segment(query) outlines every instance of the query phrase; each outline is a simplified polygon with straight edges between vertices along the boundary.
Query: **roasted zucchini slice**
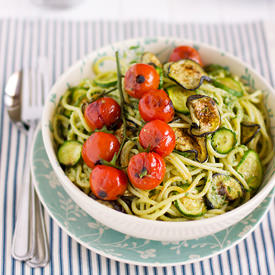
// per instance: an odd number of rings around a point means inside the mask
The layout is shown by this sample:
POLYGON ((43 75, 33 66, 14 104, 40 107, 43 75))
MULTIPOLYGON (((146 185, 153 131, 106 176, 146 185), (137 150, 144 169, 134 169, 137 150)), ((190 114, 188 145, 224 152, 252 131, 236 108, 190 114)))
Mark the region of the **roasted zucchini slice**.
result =
POLYGON ((211 208, 220 209, 230 201, 243 197, 243 190, 241 184, 234 178, 233 177, 221 174, 214 174, 212 178, 212 182, 210 187, 206 195, 206 199, 207 205, 211 208))
POLYGON ((233 177, 229 176, 225 176, 225 178, 222 185, 222 188, 220 189, 220 193, 224 193, 229 201, 232 201, 242 197, 244 196, 243 188, 239 181, 233 177))
POLYGON ((247 150, 249 151, 246 151, 243 157, 237 167, 237 172, 241 174, 246 181, 249 187, 254 190, 258 188, 262 182, 263 172, 261 161, 260 162, 259 156, 256 152, 252 150, 247 150))
POLYGON ((58 160, 61 164, 68 166, 72 166, 76 164, 80 159, 81 157, 82 145, 80 142, 76 141, 67 141, 63 143, 58 150, 57 154, 58 160))
POLYGON ((212 79, 212 82, 215 87, 222 89, 226 91, 234 96, 239 97, 243 96, 243 90, 241 84, 237 81, 229 77, 225 77, 223 78, 218 78, 215 80, 212 79))
POLYGON ((156 69, 156 67, 160 67, 161 69, 162 65, 160 61, 156 56, 156 55, 150 52, 144 52, 144 53, 141 58, 141 63, 143 63, 151 65, 155 67, 156 69))
POLYGON ((221 154, 226 154, 230 152, 233 149, 237 142, 236 135, 234 132, 229 129, 223 127, 219 129, 212 135, 211 143, 214 150, 221 154))
POLYGON ((241 125, 241 143, 246 145, 247 144, 253 139, 260 130, 261 126, 258 124, 250 123, 246 122, 242 122, 241 125))
POLYGON ((191 134, 197 136, 203 136, 207 134, 215 132, 220 126, 220 114, 216 102, 210 97, 202 95, 192 95, 188 97, 186 105, 190 111, 191 119, 192 119, 191 134))
POLYGON ((203 198, 194 199, 186 196, 187 197, 184 197, 175 201, 174 203, 176 207, 184 216, 191 217, 197 217, 201 216, 206 213, 207 209, 205 204, 203 198))
POLYGON ((176 111, 185 114, 189 114, 190 112, 186 105, 187 98, 192 95, 196 94, 195 91, 191 91, 182 89, 180 86, 176 85, 172 86, 171 86, 166 89, 171 100, 176 111))
POLYGON ((206 195, 206 203, 209 208, 221 209, 219 208, 221 208, 228 203, 225 193, 222 191, 221 193, 220 190, 224 188, 223 187, 222 183, 224 179, 225 176, 221 174, 215 174, 214 176, 213 174, 211 185, 206 195))
POLYGON ((174 130, 176 139, 175 152, 180 151, 177 153, 184 152, 194 153, 196 161, 200 162, 201 163, 205 162, 208 158, 208 154, 206 146, 206 141, 205 137, 196 137, 189 134, 187 129, 178 128, 174 130))
POLYGON ((168 70, 168 77, 175 82, 185 89, 190 90, 195 90, 202 84, 204 80, 209 80, 210 82, 210 79, 200 65, 194 61, 189 59, 183 59, 176 62, 170 64, 168 70))

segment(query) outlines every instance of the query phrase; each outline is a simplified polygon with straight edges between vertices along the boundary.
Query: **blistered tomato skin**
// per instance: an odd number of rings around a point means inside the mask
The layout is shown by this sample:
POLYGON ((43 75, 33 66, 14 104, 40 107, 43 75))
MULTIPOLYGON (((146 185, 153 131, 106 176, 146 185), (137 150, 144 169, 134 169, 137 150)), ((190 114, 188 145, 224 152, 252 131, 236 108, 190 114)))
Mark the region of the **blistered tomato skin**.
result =
POLYGON ((127 93, 131 96, 136 98, 140 98, 147 92, 153 89, 157 89, 159 85, 160 78, 159 75, 153 66, 146 64, 139 63, 132 65, 128 70, 125 75, 124 82, 124 87, 127 93))
POLYGON ((113 99, 109 97, 102 97, 93 102, 89 104, 85 110, 84 115, 85 119, 87 123, 93 132, 96 129, 100 129, 104 126, 110 126, 114 123, 118 121, 120 117, 121 111, 120 105, 113 99))
POLYGON ((173 150, 175 146, 175 134, 173 130, 169 125, 164 122, 160 120, 154 120, 150 122, 149 122, 144 126, 140 132, 139 137, 139 141, 142 147, 146 149, 150 149, 150 151, 153 151, 157 153, 161 156, 164 157, 170 154, 173 150))
POLYGON ((126 175, 123 171, 116 168, 104 165, 97 165, 92 171, 90 175, 90 186, 93 193, 96 197, 102 200, 117 200, 119 196, 123 195, 127 188, 128 180, 126 175))
POLYGON ((127 171, 130 182, 136 187, 143 190, 150 190, 156 187, 162 182, 165 175, 166 169, 165 163, 162 157, 157 154, 153 152, 146 153, 144 152, 136 155, 131 158, 128 167, 127 171))
POLYGON ((150 121, 158 119, 168 123, 169 122, 173 119, 174 115, 174 108, 172 102, 166 92, 162 90, 152 90, 143 95, 139 102, 139 110, 140 114, 144 121, 150 121))
POLYGON ((175 48, 171 54, 169 60, 169 62, 174 62, 178 61, 182 59, 190 59, 196 62, 202 66, 203 66, 203 64, 200 55, 197 50, 189 46, 179 46, 175 48))
POLYGON ((100 132, 96 132, 91 135, 85 142, 82 148, 82 157, 85 163, 91 168, 93 168, 99 160, 102 160, 111 161, 115 153, 119 151, 120 144, 117 138, 113 135, 108 133, 100 132))

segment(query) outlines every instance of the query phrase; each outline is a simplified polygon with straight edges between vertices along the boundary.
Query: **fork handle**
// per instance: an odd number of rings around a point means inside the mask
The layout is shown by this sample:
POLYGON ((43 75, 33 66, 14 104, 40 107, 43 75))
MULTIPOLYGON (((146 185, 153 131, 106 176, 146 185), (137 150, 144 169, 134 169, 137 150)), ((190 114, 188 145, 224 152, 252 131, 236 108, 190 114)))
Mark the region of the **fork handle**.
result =
POLYGON ((18 210, 16 220, 15 228, 13 237, 11 254, 15 259, 23 261, 32 258, 34 254, 35 234, 35 230, 36 218, 34 204, 35 206, 34 190, 31 185, 30 160, 30 151, 34 129, 34 125, 31 126, 28 132, 27 152, 26 156, 24 174, 20 192, 20 198, 18 206, 18 210))
MULTIPOLYGON (((37 267, 42 267, 46 265, 49 261, 49 249, 47 236, 46 232, 46 228, 44 223, 44 219, 42 211, 41 204, 37 196, 36 192, 34 192, 35 203, 36 217, 36 232, 35 234, 36 236, 34 248, 34 256, 29 260, 27 262, 28 265, 34 268, 37 267)), ((32 188, 34 188, 33 186, 32 184, 32 188)))

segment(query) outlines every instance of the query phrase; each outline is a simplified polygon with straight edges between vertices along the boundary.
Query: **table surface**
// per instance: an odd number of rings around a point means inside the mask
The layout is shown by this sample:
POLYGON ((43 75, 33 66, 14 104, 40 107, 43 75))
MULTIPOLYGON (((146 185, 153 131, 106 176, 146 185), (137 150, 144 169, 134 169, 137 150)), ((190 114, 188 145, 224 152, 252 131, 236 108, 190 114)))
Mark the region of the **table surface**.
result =
POLYGON ((28 17, 32 16, 41 17, 56 17, 61 18, 95 20, 101 19, 118 20, 148 19, 161 20, 173 22, 186 22, 190 21, 197 22, 216 22, 223 21, 230 22, 256 20, 262 19, 274 21, 275 7, 275 0, 207 0, 209 1, 201 0, 192 1, 188 0, 141 0, 137 1, 125 0, 77 0, 82 3, 70 9, 46 9, 33 4, 33 2, 46 1, 53 1, 51 0, 0 0, 0 17, 6 16, 19 17, 28 17))
MULTIPOLYGON (((142 20, 147 19, 171 22, 231 22, 245 22, 255 20, 266 20, 266 34, 270 47, 270 59, 275 61, 275 15, 275 0, 198 0, 194 1, 186 0, 141 0, 137 2, 129 0, 85 0, 76 7, 69 9, 46 9, 32 4, 31 0, 0 0, 0 19, 5 17, 22 18, 53 18, 75 20, 119 20, 123 21, 137 19, 142 20)), ((46 221, 49 232, 49 238, 54 243, 51 251, 54 255, 51 263, 44 271, 36 270, 34 274, 67 274, 66 272, 73 274, 79 274, 78 265, 82 266, 84 274, 93 274, 98 275, 100 266, 103 274, 202 274, 211 270, 213 275, 217 273, 223 265, 225 274, 231 273, 233 267, 233 274, 258 274, 261 269, 263 273, 268 272, 266 263, 267 258, 265 242, 260 241, 264 231, 267 239, 271 244, 267 242, 267 248, 272 249, 267 254, 275 256, 274 231, 274 226, 271 222, 275 214, 275 208, 273 203, 270 213, 265 218, 259 227, 243 241, 239 245, 220 255, 193 265, 180 266, 168 268, 145 268, 126 265, 100 257, 80 246, 72 240, 54 224, 46 213, 46 221), (239 252, 242 256, 240 260, 241 268, 231 264, 231 259, 236 262, 239 257, 239 252), (91 263, 92 267, 85 267, 86 262, 91 263), (69 256, 73 258, 72 263, 68 261, 69 256), (63 258, 63 263, 58 261, 63 258)), ((25 140, 9 123, 4 113, 0 112, 1 124, 7 131, 3 138, 3 146, 12 151, 10 163, 15 163, 15 150, 18 143, 24 144, 25 140), (12 138, 8 145, 8 134, 12 134, 12 138)), ((3 261, 4 250, 8 252, 12 235, 7 232, 6 240, 0 252, 0 270, 3 275, 5 269, 7 274, 12 271, 17 274, 32 274, 32 271, 25 266, 14 262, 7 253, 3 261)), ((0 155, 0 183, 8 181, 17 185, 17 180, 11 173, 7 176, 6 172, 8 166, 4 154, 0 155)), ((7 202, 7 211, 14 218, 5 220, 11 230, 14 223, 15 205, 14 200, 12 204, 7 202)), ((0 206, 4 200, 2 196, 5 192, 18 194, 4 184, 0 184, 0 206)), ((22 169, 23 157, 23 149, 18 149, 22 159, 16 164, 22 169)), ((5 79, 0 73, 0 85, 3 91, 5 79)), ((269 261, 269 270, 274 270, 274 261, 269 261)), ((4 60, 5 51, 0 52, 1 60, 4 60)), ((13 70, 8 65, 6 76, 13 70)), ((0 237, 4 234, 0 225, 0 237)), ((275 73, 275 62, 270 63, 274 66, 273 71, 275 73)))

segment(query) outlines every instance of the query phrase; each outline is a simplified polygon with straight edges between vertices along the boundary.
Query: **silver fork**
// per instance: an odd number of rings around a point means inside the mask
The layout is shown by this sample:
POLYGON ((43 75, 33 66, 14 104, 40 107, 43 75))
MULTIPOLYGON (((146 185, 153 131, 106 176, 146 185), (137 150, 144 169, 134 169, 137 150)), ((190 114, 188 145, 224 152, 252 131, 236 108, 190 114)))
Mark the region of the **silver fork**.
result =
POLYGON ((37 126, 38 120, 41 116, 43 107, 48 89, 47 68, 47 59, 40 57, 35 67, 30 70, 27 68, 23 70, 21 118, 22 121, 29 126, 27 133, 28 138, 27 151, 27 158, 26 158, 21 195, 21 200, 19 203, 17 217, 12 245, 12 255, 16 260, 26 261, 32 267, 41 267, 46 265, 49 260, 49 249, 44 220, 41 209, 41 205, 38 199, 31 181, 30 164, 30 152, 33 135, 35 127, 37 126))

